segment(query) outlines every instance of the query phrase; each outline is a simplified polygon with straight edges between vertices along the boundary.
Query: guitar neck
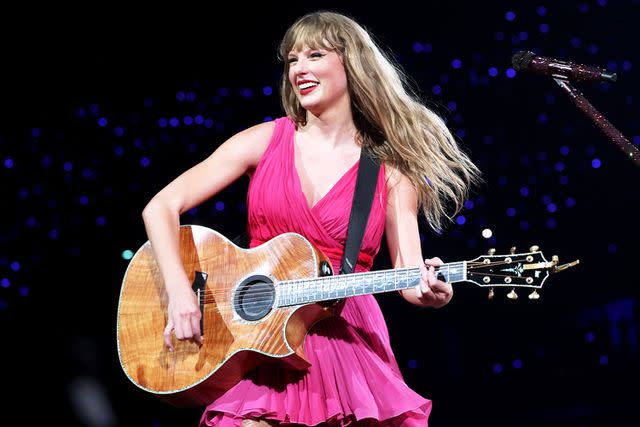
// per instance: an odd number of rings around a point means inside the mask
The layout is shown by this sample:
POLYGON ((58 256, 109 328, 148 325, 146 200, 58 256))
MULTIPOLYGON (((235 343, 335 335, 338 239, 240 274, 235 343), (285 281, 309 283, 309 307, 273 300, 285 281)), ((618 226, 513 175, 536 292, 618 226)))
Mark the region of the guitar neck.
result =
MULTIPOLYGON (((290 306, 332 300, 354 296, 383 293, 402 290, 414 287, 420 282, 421 272, 419 268, 407 268, 393 269, 316 278, 282 281, 278 287, 278 306, 290 306)), ((451 283, 466 281, 466 261, 443 264, 435 270, 439 279, 451 283)))

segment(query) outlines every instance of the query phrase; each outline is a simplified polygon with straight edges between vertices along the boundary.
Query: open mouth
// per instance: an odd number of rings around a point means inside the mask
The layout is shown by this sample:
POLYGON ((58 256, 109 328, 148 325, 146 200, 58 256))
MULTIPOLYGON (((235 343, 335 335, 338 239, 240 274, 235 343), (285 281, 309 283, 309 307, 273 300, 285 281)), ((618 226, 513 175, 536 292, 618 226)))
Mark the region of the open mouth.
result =
POLYGON ((305 95, 313 91, 319 84, 318 82, 312 82, 308 81, 310 82, 304 82, 298 85, 300 94, 305 95))

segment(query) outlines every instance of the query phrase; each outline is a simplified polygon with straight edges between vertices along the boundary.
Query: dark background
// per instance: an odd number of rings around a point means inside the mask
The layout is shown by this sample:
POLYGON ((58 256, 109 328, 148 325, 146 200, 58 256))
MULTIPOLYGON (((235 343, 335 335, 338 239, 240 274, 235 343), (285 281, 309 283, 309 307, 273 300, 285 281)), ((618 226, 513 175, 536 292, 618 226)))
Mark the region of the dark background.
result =
MULTIPOLYGON (((201 410, 170 408, 137 388, 123 375, 116 350, 116 312, 121 282, 128 262, 122 251, 136 251, 146 240, 140 213, 149 199, 179 173, 201 160, 233 133, 259 122, 283 115, 276 92, 282 67, 276 57, 277 46, 287 27, 301 14, 327 7, 352 15, 397 57, 427 104, 441 114, 483 172, 486 183, 473 191, 462 215, 441 234, 435 234, 422 222, 424 257, 438 256, 447 261, 472 259, 494 246, 499 252, 539 245, 547 258, 556 253, 564 263, 580 258, 581 265, 550 278, 539 301, 506 299, 504 291, 488 302, 485 291, 469 283, 456 285, 452 303, 437 311, 410 306, 394 293, 377 296, 384 311, 398 362, 410 386, 433 401, 432 426, 493 425, 638 426, 638 281, 636 277, 640 170, 573 105, 551 78, 521 74, 506 76, 514 53, 526 49, 545 56, 603 67, 618 74, 617 83, 575 85, 630 141, 640 144, 639 1, 515 2, 389 3, 376 7, 363 3, 229 5, 224 13, 217 4, 155 7, 140 13, 122 7, 3 13, 0 136, 0 194, 3 206, 0 227, 0 310, 6 417, 14 411, 21 424, 156 426, 196 425, 201 410), (494 235, 486 240, 480 233, 487 227, 494 235)), ((182 218, 182 222, 206 225, 232 238, 244 229, 247 179, 242 179, 182 218)), ((389 267, 384 245, 373 268, 389 267)))

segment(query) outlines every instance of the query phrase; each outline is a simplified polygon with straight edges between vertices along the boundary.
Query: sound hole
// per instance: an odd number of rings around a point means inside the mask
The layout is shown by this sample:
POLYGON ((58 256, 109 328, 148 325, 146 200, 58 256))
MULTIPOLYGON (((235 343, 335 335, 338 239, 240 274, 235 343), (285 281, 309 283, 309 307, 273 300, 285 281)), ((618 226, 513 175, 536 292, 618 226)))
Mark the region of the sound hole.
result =
POLYGON ((236 290, 234 298, 234 306, 236 311, 241 318, 248 321, 253 321, 258 320, 266 316, 271 310, 275 301, 275 288, 271 280, 265 276, 258 275, 247 278, 240 284, 236 290))

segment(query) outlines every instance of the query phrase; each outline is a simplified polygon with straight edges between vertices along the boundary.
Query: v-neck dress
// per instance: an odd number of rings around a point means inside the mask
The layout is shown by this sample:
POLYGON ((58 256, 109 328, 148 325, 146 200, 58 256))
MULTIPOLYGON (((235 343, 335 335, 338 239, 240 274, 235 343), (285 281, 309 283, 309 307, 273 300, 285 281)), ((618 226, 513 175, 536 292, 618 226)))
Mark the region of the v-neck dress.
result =
MULTIPOLYGON (((305 338, 304 351, 311 365, 307 370, 299 371, 272 364, 253 370, 242 380, 206 407, 201 419, 201 426, 241 427, 243 418, 268 418, 283 424, 346 426, 357 420, 369 418, 377 425, 387 427, 425 427, 432 403, 408 387, 403 378, 392 351, 387 327, 378 303, 372 294, 347 298, 338 314, 315 324, 305 338)), ((283 117, 275 120, 274 133, 250 181, 247 198, 250 247, 256 247, 285 232, 295 232, 304 236, 330 259, 336 275, 339 269, 343 253, 358 168, 358 162, 345 172, 325 196, 310 208, 303 192, 295 164, 294 137, 296 127, 290 118, 283 117)), ((379 249, 384 230, 387 198, 384 164, 381 165, 372 206, 355 272, 369 271, 379 249)))

